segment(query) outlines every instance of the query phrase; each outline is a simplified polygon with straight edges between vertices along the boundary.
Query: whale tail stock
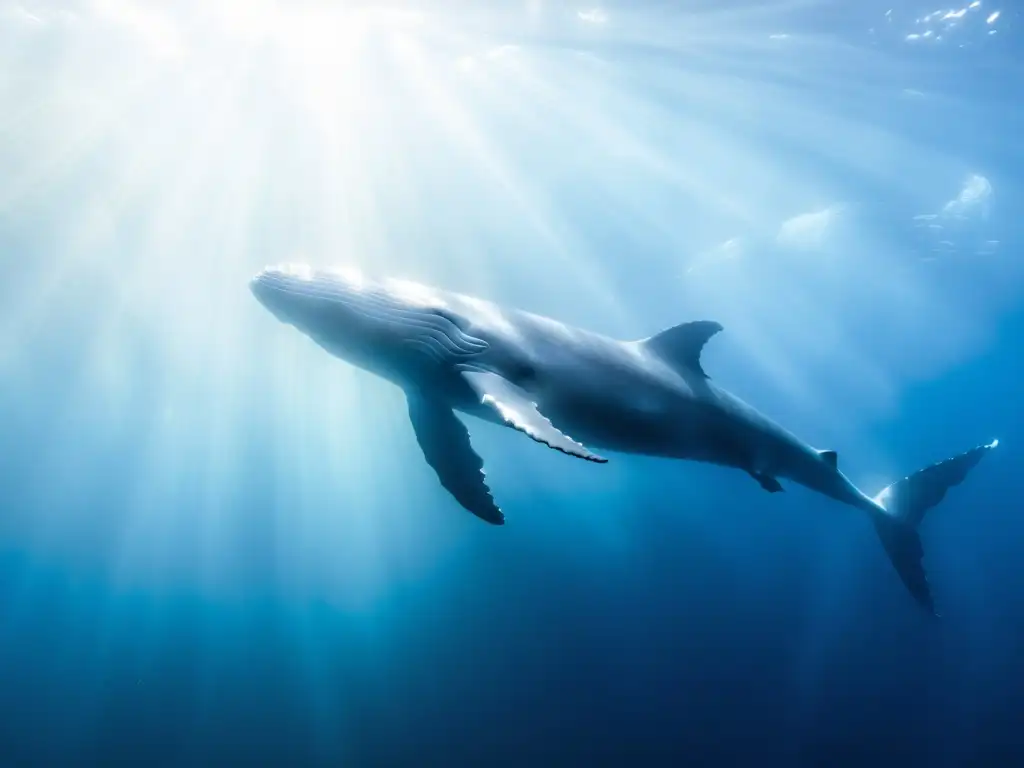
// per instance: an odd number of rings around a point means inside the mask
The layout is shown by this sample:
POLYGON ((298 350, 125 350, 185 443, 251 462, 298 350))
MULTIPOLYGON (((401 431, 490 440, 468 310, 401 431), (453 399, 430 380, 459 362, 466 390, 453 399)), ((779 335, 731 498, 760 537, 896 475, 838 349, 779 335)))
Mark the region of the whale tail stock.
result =
POLYGON ((886 487, 873 499, 879 508, 871 517, 881 541, 900 578, 916 600, 933 614, 937 615, 922 562, 923 546, 917 529, 926 512, 941 501, 950 487, 958 485, 989 451, 999 445, 997 440, 954 457, 929 466, 886 487))

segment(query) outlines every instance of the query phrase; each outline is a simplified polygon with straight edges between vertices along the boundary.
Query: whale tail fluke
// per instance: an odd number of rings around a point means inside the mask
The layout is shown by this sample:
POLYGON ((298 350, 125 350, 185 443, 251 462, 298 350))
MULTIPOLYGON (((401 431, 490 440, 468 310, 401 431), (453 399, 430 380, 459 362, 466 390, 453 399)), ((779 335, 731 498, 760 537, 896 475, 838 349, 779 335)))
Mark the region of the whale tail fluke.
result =
POLYGON ((901 579, 916 600, 935 615, 934 604, 922 563, 923 548, 917 528, 928 510, 937 505, 945 496, 949 488, 959 484, 987 453, 998 445, 997 440, 946 460, 934 464, 896 482, 881 491, 873 500, 882 509, 872 519, 880 539, 901 579))

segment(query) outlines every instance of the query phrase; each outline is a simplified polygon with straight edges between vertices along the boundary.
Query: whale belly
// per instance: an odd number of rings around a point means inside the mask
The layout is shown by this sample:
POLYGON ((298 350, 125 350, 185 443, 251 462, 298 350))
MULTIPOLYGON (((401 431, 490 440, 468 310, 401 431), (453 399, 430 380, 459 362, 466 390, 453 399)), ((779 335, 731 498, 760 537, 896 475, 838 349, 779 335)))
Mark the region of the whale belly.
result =
POLYGON ((714 404, 696 399, 674 397, 623 402, 589 402, 585 399, 548 403, 544 409, 561 429, 574 439, 602 450, 638 455, 696 461, 734 467, 748 468, 756 463, 756 439, 714 404))
POLYGON ((566 398, 545 398, 541 408, 561 430, 575 439, 603 450, 662 457, 685 458, 699 449, 697 434, 700 430, 694 429, 694 424, 701 419, 699 410, 686 403, 669 406, 655 398, 617 399, 576 397, 566 398))

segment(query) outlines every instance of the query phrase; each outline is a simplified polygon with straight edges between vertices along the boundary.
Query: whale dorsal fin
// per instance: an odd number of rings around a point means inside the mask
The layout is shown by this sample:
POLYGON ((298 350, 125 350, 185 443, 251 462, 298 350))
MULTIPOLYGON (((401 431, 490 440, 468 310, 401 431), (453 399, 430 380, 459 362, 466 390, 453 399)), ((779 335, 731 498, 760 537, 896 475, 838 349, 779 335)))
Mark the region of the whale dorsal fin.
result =
POLYGON ((817 452, 822 459, 830 466, 834 469, 838 469, 838 460, 837 453, 832 450, 818 450, 817 452))
POLYGON ((704 378, 709 378, 702 368, 700 358, 703 347, 710 338, 724 328, 720 323, 708 320, 700 320, 681 324, 667 329, 642 341, 642 345, 674 367, 681 367, 697 373, 704 378))

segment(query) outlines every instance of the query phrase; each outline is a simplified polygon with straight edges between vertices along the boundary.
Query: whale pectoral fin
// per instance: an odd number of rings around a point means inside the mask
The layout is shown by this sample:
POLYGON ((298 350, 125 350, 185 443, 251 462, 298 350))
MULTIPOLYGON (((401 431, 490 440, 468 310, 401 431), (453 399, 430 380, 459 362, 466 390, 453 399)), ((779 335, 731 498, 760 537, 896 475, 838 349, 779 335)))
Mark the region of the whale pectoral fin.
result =
POLYGON ((591 452, 584 446, 558 430, 540 411, 524 390, 500 376, 490 372, 462 371, 463 377, 480 398, 481 403, 494 409, 504 422, 535 440, 570 455, 597 463, 606 463, 606 459, 591 452))
POLYGON ((778 479, 772 476, 761 473, 753 472, 748 473, 760 484, 763 489, 771 493, 783 492, 784 489, 778 479))
POLYGON ((467 428, 449 407, 413 393, 407 393, 409 413, 417 439, 428 463, 435 471, 442 485, 465 508, 486 522, 497 525, 504 524, 504 515, 495 502, 485 481, 482 460, 472 447, 467 428))

